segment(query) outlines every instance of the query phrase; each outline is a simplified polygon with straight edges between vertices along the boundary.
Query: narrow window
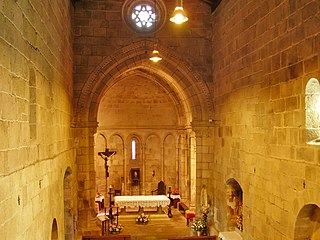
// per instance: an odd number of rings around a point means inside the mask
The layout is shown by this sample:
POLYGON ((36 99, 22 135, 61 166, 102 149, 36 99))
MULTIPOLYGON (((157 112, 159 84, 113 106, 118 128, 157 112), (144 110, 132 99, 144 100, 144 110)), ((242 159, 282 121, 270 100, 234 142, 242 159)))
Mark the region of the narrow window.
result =
POLYGON ((30 68, 29 73, 29 119, 30 139, 32 140, 36 140, 37 136, 37 94, 36 77, 34 69, 30 68))
POLYGON ((320 85, 318 80, 314 78, 311 78, 308 82, 306 86, 305 99, 306 123, 306 138, 308 143, 313 144, 320 144, 320 85))
POLYGON ((132 155, 132 160, 135 160, 136 158, 136 144, 135 140, 132 140, 132 145, 131 143, 132 147, 132 151, 131 149, 132 155))

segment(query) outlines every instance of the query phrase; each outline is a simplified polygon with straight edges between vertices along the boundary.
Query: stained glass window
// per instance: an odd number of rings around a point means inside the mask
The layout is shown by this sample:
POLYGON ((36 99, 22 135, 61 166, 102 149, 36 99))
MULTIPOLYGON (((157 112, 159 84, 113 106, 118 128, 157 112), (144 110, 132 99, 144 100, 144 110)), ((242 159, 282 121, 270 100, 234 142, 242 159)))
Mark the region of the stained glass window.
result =
POLYGON ((153 26, 154 26, 156 19, 155 9, 152 7, 146 4, 139 4, 132 9, 132 12, 131 17, 135 24, 138 28, 149 28, 153 26))

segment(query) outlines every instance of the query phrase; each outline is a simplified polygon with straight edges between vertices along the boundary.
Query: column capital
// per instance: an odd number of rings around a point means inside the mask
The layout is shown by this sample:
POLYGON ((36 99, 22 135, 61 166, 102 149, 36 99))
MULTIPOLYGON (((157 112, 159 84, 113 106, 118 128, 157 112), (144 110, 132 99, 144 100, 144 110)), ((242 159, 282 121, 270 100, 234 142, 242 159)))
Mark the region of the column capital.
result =
POLYGON ((80 121, 76 121, 78 122, 72 122, 71 125, 72 128, 93 128, 97 129, 98 125, 98 122, 96 121, 84 121, 86 122, 80 121))

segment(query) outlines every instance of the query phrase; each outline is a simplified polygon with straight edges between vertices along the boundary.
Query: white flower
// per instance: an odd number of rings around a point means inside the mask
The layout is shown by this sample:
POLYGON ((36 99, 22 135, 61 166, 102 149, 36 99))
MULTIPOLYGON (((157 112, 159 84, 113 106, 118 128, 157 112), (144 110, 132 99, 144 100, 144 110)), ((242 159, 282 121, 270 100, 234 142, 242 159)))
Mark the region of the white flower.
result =
POLYGON ((122 225, 118 224, 111 224, 109 227, 109 232, 112 233, 120 233, 123 227, 122 225))
POLYGON ((195 220, 193 221, 191 226, 194 231, 203 231, 205 229, 206 225, 206 223, 202 220, 196 219, 198 220, 195 220))
POLYGON ((140 214, 136 219, 136 223, 141 224, 146 224, 149 220, 149 216, 144 214, 145 213, 140 214))

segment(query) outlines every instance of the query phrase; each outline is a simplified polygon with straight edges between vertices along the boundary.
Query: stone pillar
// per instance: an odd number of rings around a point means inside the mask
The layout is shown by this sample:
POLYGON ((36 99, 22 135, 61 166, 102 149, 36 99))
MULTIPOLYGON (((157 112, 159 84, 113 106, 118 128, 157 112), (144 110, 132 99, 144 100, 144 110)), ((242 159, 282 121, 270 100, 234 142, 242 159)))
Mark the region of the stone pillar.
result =
POLYGON ((80 235, 88 231, 88 229, 96 228, 99 230, 98 226, 94 223, 96 222, 91 220, 95 217, 95 203, 94 199, 95 195, 95 180, 94 157, 94 134, 97 129, 97 122, 80 122, 75 124, 75 130, 74 130, 76 142, 76 161, 78 168, 78 174, 77 178, 78 182, 78 205, 79 217, 78 230, 80 235))
POLYGON ((196 144, 196 139, 195 134, 193 131, 190 135, 189 139, 190 141, 189 149, 190 153, 190 208, 194 208, 196 207, 197 183, 197 156, 196 151, 197 153, 196 144))
POLYGON ((163 169, 165 169, 164 164, 164 150, 163 139, 161 142, 161 150, 160 148, 161 152, 160 156, 161 166, 161 178, 164 182, 166 180, 165 177, 165 173, 164 175, 165 170, 163 169))
MULTIPOLYGON (((213 184, 212 177, 213 179, 213 165, 214 161, 213 144, 213 132, 214 126, 212 122, 206 122, 202 121, 198 122, 192 124, 192 129, 194 132, 194 136, 195 142, 194 147, 196 148, 195 155, 195 163, 191 162, 191 168, 195 168, 194 170, 196 173, 194 182, 196 182, 194 188, 192 185, 193 192, 195 192, 195 200, 197 212, 201 210, 200 198, 202 186, 205 185, 208 190, 212 189, 211 187, 213 184)), ((208 195, 208 204, 212 203, 213 196, 208 195)), ((207 192, 210 193, 210 191, 207 192)))
POLYGON ((189 199, 189 189, 188 185, 189 181, 188 166, 187 156, 188 158, 187 151, 187 137, 185 132, 179 134, 179 154, 177 155, 179 159, 178 161, 179 163, 179 191, 184 201, 189 199))
POLYGON ((139 188, 140 190, 139 189, 139 194, 141 194, 145 195, 146 194, 145 190, 146 174, 146 162, 145 164, 146 159, 145 154, 145 150, 146 146, 144 142, 143 144, 141 141, 141 150, 142 166, 140 178, 139 188), (142 178, 141 176, 142 174, 142 178))

